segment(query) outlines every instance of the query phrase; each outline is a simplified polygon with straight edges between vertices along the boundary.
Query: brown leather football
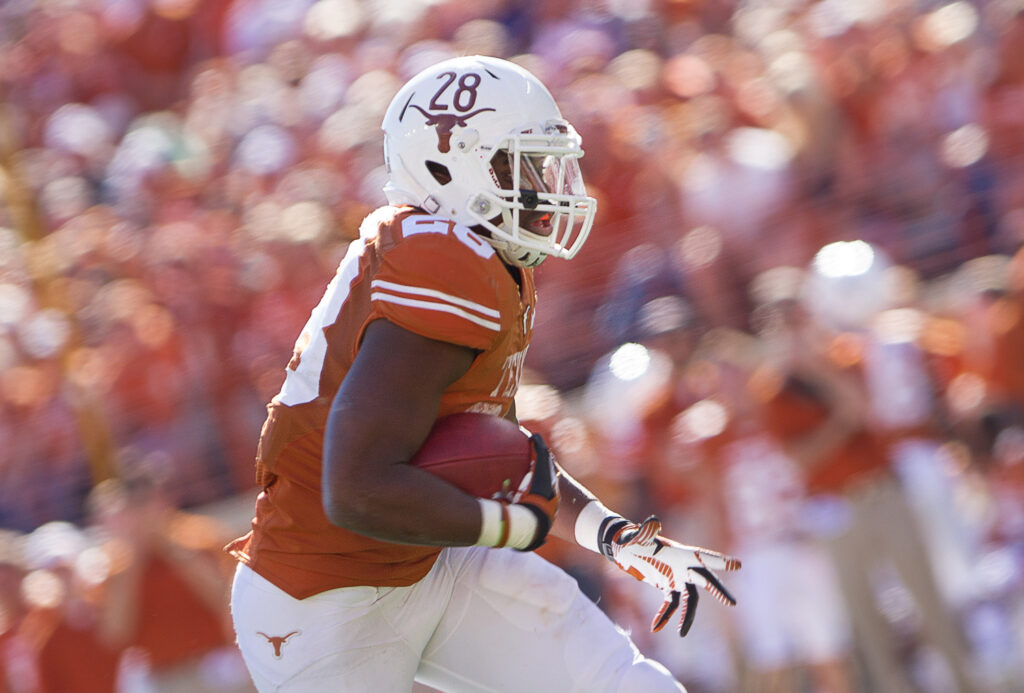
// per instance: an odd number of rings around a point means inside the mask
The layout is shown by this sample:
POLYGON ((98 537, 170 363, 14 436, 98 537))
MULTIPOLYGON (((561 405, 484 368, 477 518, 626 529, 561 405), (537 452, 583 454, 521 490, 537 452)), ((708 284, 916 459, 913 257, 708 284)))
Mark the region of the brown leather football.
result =
POLYGON ((530 468, 533 451, 529 436, 514 422, 498 416, 476 413, 458 413, 439 419, 410 464, 430 472, 472 495, 484 498, 504 498, 517 490, 522 479, 530 468))

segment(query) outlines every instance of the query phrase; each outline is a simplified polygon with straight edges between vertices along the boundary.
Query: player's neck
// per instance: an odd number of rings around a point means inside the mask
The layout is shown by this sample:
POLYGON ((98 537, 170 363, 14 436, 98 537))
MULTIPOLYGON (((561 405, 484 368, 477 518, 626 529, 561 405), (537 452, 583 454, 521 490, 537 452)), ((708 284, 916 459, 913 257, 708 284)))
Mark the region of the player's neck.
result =
POLYGON ((519 267, 511 265, 503 260, 501 261, 510 275, 516 283, 520 290, 522 290, 522 269, 519 267))

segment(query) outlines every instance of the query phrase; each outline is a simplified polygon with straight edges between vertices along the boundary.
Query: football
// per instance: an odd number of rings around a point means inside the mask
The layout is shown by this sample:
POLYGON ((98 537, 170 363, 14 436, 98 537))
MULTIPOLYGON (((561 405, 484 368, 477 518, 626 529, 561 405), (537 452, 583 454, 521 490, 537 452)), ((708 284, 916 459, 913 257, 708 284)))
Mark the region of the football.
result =
POLYGON ((476 413, 457 413, 439 419, 410 463, 447 481, 469 494, 483 498, 503 498, 517 490, 521 481, 529 470, 532 457, 532 445, 529 438, 516 423, 498 416, 476 413))

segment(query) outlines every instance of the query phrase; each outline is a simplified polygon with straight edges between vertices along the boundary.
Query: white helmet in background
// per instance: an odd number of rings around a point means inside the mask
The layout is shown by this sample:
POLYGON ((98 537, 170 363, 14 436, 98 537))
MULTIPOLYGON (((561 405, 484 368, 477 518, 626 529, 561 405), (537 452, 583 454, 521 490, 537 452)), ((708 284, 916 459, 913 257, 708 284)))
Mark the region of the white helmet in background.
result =
POLYGON ((548 255, 569 259, 580 250, 593 224, 597 201, 586 194, 578 162, 583 155, 580 136, 562 116, 550 93, 536 77, 514 63, 489 57, 473 56, 445 60, 417 74, 396 93, 383 119, 385 161, 389 179, 383 190, 391 204, 409 204, 468 226, 481 226, 489 232, 488 240, 507 263, 527 267, 537 266, 548 255))

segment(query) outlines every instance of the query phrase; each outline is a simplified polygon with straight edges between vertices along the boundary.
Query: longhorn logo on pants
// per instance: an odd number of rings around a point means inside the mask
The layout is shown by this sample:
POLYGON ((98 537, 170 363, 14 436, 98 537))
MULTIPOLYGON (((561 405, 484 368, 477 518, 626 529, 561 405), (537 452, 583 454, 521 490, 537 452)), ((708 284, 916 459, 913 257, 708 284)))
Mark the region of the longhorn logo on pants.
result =
POLYGON ((295 630, 283 636, 270 636, 262 632, 257 631, 257 634, 263 637, 273 646, 275 659, 281 659, 282 655, 282 648, 292 636, 300 635, 301 631, 295 630))

